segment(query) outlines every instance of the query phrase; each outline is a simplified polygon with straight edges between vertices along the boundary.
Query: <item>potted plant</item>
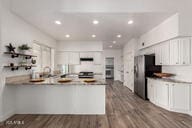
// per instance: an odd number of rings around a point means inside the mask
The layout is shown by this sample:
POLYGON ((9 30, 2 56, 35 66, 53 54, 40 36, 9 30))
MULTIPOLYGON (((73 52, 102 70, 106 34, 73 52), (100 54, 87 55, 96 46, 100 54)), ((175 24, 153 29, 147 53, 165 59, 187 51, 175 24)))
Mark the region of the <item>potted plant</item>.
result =
POLYGON ((28 53, 26 52, 28 51, 32 48, 30 47, 26 44, 24 44, 18 47, 20 51, 24 54, 28 53))

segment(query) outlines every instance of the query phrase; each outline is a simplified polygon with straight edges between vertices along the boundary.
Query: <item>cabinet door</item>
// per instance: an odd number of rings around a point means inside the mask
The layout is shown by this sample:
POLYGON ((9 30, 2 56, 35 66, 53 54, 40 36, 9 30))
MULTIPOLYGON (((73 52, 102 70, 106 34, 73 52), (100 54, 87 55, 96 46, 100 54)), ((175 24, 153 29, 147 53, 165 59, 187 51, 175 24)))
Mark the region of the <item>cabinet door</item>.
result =
POLYGON ((93 52, 81 52, 80 55, 80 57, 85 58, 94 58, 94 56, 93 52))
POLYGON ((190 38, 181 38, 180 41, 180 64, 184 65, 187 64, 185 65, 190 64, 191 59, 190 56, 190 52, 191 42, 190 38))
POLYGON ((102 53, 100 52, 95 52, 94 55, 94 64, 100 65, 102 62, 102 53))
POLYGON ((79 53, 77 52, 69 52, 69 64, 75 65, 80 64, 80 60, 79 53))
POLYGON ((190 86, 191 92, 190 93, 190 97, 191 101, 190 99, 191 106, 190 110, 191 112, 190 112, 192 116, 192 84, 190 86))
POLYGON ((153 104, 155 100, 153 99, 155 98, 154 95, 154 80, 150 79, 148 79, 147 88, 147 94, 149 101, 151 101, 153 104))
POLYGON ((67 52, 57 52, 56 54, 55 61, 57 65, 59 64, 60 65, 65 64, 69 64, 69 53, 67 52))
POLYGON ((178 112, 188 112, 190 109, 190 85, 186 84, 171 84, 170 89, 170 109, 171 109, 178 112))
POLYGON ((170 45, 169 41, 162 43, 161 48, 161 59, 162 65, 169 65, 170 63, 170 45))
POLYGON ((161 52, 161 45, 160 44, 156 46, 155 49, 155 65, 162 65, 162 61, 161 52))
POLYGON ((180 61, 179 58, 180 58, 179 47, 179 41, 180 43, 179 39, 173 39, 175 40, 171 40, 170 43, 170 64, 173 65, 178 65, 180 61))
POLYGON ((159 81, 155 84, 155 103, 160 106, 164 108, 168 108, 169 104, 169 84, 165 82, 159 81))

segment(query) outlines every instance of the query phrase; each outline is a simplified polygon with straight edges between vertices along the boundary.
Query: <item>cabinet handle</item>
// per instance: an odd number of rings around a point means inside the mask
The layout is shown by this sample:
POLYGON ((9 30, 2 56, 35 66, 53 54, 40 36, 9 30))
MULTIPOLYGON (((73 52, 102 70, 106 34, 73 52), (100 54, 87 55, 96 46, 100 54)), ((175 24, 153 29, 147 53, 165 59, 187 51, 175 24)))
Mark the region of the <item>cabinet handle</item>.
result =
POLYGON ((185 64, 185 62, 182 63, 185 64))

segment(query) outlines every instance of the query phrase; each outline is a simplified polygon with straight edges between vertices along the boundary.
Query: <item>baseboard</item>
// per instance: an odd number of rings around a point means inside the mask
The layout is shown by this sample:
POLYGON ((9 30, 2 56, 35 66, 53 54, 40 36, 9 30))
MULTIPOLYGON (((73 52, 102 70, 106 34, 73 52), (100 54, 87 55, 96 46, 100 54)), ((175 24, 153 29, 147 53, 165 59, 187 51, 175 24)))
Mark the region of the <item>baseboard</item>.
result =
POLYGON ((7 113, 0 116, 0 123, 6 120, 15 114, 15 112, 13 111, 11 111, 7 113))

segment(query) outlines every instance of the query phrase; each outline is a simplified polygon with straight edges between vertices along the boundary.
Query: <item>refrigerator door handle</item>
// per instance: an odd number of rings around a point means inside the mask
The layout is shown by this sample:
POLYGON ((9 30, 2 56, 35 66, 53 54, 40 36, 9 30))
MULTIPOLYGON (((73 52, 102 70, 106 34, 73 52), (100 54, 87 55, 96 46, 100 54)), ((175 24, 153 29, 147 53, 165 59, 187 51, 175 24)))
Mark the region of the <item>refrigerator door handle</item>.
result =
POLYGON ((137 77, 138 75, 138 66, 136 64, 134 67, 134 72, 136 75, 137 77))

